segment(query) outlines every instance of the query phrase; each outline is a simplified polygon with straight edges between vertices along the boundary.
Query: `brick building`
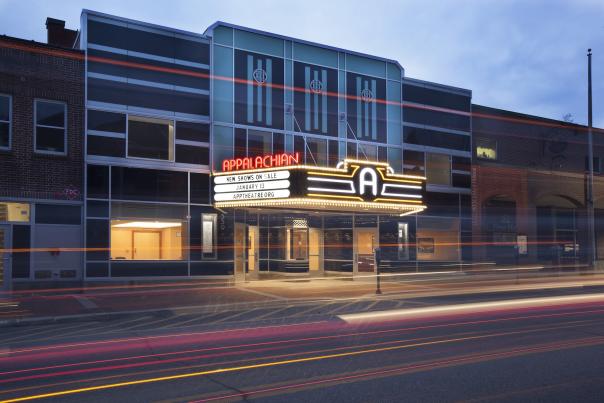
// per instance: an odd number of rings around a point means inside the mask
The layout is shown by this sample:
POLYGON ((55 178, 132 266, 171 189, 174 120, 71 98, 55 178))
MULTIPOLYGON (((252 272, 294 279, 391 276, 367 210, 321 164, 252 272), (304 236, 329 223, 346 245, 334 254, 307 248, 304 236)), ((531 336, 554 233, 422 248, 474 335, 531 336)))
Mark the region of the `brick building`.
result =
MULTIPOLYGON (((587 260, 588 245, 586 199, 587 167, 587 127, 575 123, 548 119, 473 104, 473 139, 475 151, 472 169, 472 200, 474 257, 476 261, 486 261, 500 263, 513 263, 517 258, 522 263, 540 263, 546 266, 574 266, 584 264, 587 260), (518 235, 527 247, 517 255, 518 235)), ((594 135, 594 193, 596 224, 596 259, 604 259, 604 229, 602 218, 604 214, 604 182, 601 157, 604 153, 604 141, 601 130, 596 129, 594 135)))
POLYGON ((71 280, 81 278, 81 252, 60 251, 56 248, 81 248, 82 229, 81 224, 83 169, 84 85, 84 63, 83 52, 72 48, 77 38, 77 31, 64 29, 64 22, 48 18, 47 23, 49 41, 47 44, 4 36, 0 36, 0 173, 0 248, 13 249, 13 253, 4 253, 0 269, 2 277, 12 277, 16 283, 33 279, 58 279, 71 280))

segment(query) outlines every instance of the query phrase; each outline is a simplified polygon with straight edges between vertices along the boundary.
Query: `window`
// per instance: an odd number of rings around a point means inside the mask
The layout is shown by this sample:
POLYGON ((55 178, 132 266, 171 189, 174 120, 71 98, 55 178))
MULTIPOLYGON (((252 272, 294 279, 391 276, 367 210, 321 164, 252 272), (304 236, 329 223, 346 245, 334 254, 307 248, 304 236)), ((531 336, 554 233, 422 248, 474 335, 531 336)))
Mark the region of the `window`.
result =
POLYGON ((174 126, 172 121, 139 117, 135 116, 128 116, 128 138, 127 142, 128 153, 128 157, 146 158, 151 159, 166 160, 170 161, 174 159, 174 148, 173 144, 174 130, 174 126))
POLYGON ((201 250, 203 258, 216 258, 216 226, 217 214, 202 214, 202 245, 201 250))
MULTIPOLYGON (((403 171, 405 174, 418 175, 425 175, 425 153, 421 152, 409 150, 403 150, 403 171)), ((393 166, 392 162, 389 163, 393 166)))
POLYGON ((4 221, 11 222, 30 222, 30 204, 26 203, 0 202, 0 222, 4 221))
POLYGON ((172 220, 153 221, 149 220, 111 220, 110 250, 112 260, 183 260, 186 242, 184 234, 185 227, 182 221, 172 220))
POLYGON ((306 158, 306 164, 310 165, 319 166, 327 166, 327 140, 323 139, 311 138, 306 138, 307 151, 306 158))
POLYGON ((10 149, 11 145, 11 97, 6 95, 0 95, 0 149, 10 149))
POLYGON ((377 150, 377 146, 368 144, 359 143, 358 146, 358 159, 362 160, 373 161, 377 161, 378 159, 377 150))
POLYGON ((41 100, 35 100, 35 121, 35 152, 54 154, 66 154, 66 104, 62 102, 41 100))
POLYGON ((253 157, 258 156, 267 155, 272 153, 272 132, 267 132, 255 130, 248 130, 248 137, 247 152, 249 157, 253 157))
MULTIPOLYGON (((600 157, 593 157, 593 169, 594 173, 602 173, 602 168, 601 161, 600 157)), ((588 158, 586 155, 585 160, 585 170, 588 171, 589 169, 588 158)))
POLYGON ((451 183, 451 164, 449 155, 428 153, 426 156, 426 167, 427 183, 435 185, 444 185, 449 186, 451 183))
POLYGON ((481 138, 476 138, 476 157, 481 159, 496 160, 497 158, 497 144, 496 140, 481 138))

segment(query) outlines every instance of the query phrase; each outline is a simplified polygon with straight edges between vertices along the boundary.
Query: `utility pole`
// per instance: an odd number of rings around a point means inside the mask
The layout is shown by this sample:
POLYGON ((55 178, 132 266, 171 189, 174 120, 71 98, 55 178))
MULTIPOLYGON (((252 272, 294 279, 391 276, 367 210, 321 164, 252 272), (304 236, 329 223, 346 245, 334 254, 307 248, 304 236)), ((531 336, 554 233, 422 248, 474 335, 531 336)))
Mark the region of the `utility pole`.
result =
POLYGON ((588 232, 588 263, 591 268, 595 269, 596 252, 595 233, 594 201, 593 188, 593 173, 594 175, 593 157, 592 108, 592 85, 591 62, 591 58, 592 54, 591 49, 588 49, 587 58, 588 56, 588 172, 587 194, 588 232))

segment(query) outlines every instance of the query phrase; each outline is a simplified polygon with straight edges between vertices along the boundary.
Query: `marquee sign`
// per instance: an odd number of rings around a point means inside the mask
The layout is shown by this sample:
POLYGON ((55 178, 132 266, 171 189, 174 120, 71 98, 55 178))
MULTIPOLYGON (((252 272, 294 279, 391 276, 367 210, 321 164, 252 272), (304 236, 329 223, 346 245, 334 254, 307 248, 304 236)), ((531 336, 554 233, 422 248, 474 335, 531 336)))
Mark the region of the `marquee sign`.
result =
MULTIPOLYGON (((334 168, 290 164, 287 156, 291 156, 293 162, 298 159, 298 155, 280 154, 277 156, 249 157, 255 168, 257 160, 263 167, 259 169, 237 169, 245 164, 226 160, 223 164, 226 172, 214 173, 213 181, 215 206, 219 208, 252 208, 256 207, 313 210, 327 210, 345 212, 364 212, 405 215, 420 212, 426 208, 422 201, 425 190, 425 177, 395 174, 387 163, 352 160, 344 160, 334 168), (264 161, 272 166, 265 166, 264 161), (276 163, 284 160, 283 164, 276 163)), ((251 162, 247 162, 244 166, 250 166, 251 162)))

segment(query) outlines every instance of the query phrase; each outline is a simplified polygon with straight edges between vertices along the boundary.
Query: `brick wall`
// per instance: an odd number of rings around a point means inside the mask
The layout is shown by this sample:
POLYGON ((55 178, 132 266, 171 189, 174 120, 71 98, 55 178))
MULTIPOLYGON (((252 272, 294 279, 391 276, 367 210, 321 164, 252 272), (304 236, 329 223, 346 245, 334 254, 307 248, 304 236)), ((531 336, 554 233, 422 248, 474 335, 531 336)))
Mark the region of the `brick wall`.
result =
POLYGON ((0 198, 6 197, 81 200, 83 179, 84 86, 84 70, 83 53, 76 50, 67 50, 33 42, 6 37, 0 37, 0 93, 12 95, 12 146, 10 151, 0 151, 0 198), (67 156, 57 156, 34 153, 34 122, 33 120, 35 98, 62 101, 67 104, 67 156))

